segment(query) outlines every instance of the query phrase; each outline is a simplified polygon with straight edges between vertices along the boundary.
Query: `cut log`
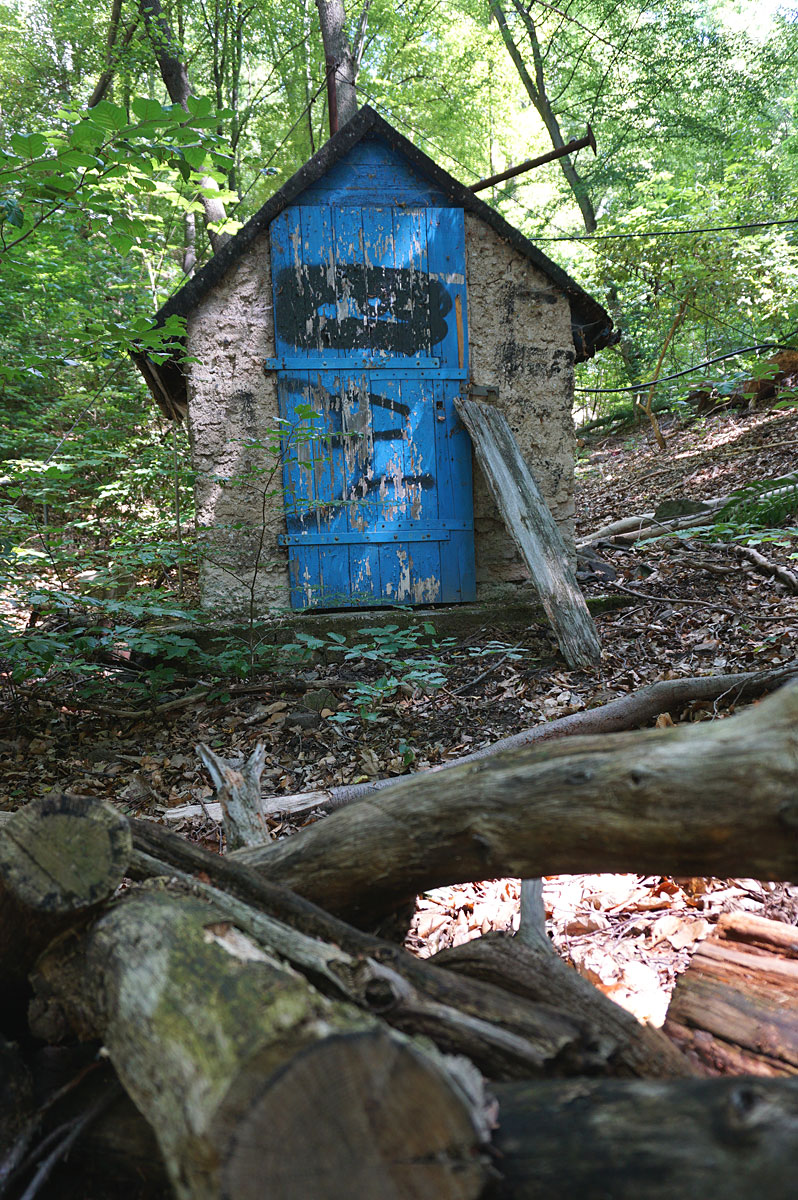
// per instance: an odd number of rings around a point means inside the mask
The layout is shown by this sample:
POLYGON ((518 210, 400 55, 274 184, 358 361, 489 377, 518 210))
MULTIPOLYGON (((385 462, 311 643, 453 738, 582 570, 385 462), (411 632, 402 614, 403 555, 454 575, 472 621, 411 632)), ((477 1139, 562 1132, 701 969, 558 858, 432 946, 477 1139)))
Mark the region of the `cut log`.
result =
POLYGON ((602 993, 562 960, 551 945, 539 940, 523 943, 518 935, 490 934, 435 954, 429 961, 472 978, 488 981, 514 994, 530 1000, 549 1004, 587 1030, 596 1044, 611 1042, 616 1049, 613 1054, 613 1074, 642 1077, 662 1077, 683 1076, 688 1073, 685 1058, 659 1029, 639 1023, 633 1016, 602 993))
POLYGON ((579 1080, 496 1086, 499 1110, 494 1138, 495 1163, 502 1180, 488 1193, 492 1200, 541 1200, 544 1196, 565 1200, 667 1200, 721 1196, 726 1200, 795 1200, 795 1165, 798 1160, 798 1080, 736 1080, 660 1082, 579 1080))
POLYGON ((375 1196, 430 1199, 479 1197, 487 1177, 479 1150, 483 1118, 480 1095, 470 1095, 464 1081, 475 1081, 432 1051, 413 1044, 352 1007, 328 1000, 202 901, 145 891, 135 893, 101 917, 83 938, 63 939, 40 959, 35 976, 36 993, 45 1001, 61 1005, 79 1036, 100 1036, 126 1090, 155 1131, 176 1196, 188 1200, 261 1197, 266 1179, 270 1198, 375 1196))
POLYGON ((798 1074, 798 928, 750 914, 722 914, 713 935, 697 947, 687 971, 679 977, 668 1011, 666 1029, 676 1043, 695 1055, 715 1073, 742 1072, 765 1076, 798 1074))
POLYGON ((578 738, 494 755, 488 759, 396 782, 367 801, 353 804, 284 841, 237 852, 234 857, 326 908, 364 921, 393 910, 414 895, 444 884, 509 876, 535 878, 551 874, 612 871, 695 876, 743 876, 764 879, 788 879, 798 877, 798 685, 792 684, 756 706, 726 720, 593 738, 578 738))
POLYGON ((472 439, 476 455, 506 527, 522 554, 566 660, 571 667, 590 670, 600 662, 601 649, 593 621, 569 563, 568 552, 552 516, 522 456, 505 417, 498 409, 473 401, 455 398, 455 406, 472 439))
POLYGON ((132 847, 129 827, 124 816, 100 801, 61 794, 38 799, 11 815, 0 831, 0 973, 4 988, 4 1002, 17 1007, 27 996, 26 975, 37 956, 56 934, 69 927, 112 895, 124 877, 132 847))

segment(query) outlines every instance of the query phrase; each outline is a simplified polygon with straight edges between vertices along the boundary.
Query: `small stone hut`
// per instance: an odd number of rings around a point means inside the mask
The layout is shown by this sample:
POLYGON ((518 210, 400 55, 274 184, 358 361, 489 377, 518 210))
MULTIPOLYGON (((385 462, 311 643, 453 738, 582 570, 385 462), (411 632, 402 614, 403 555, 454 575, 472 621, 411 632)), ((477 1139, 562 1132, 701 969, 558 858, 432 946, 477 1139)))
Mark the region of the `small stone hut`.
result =
POLYGON ((453 402, 462 393, 501 408, 566 542, 572 547, 574 436, 572 419, 573 367, 612 341, 612 320, 599 304, 510 224, 366 106, 289 180, 159 312, 160 322, 175 313, 186 318, 185 353, 158 365, 142 354, 136 361, 161 408, 175 418, 187 413, 202 550, 202 606, 228 616, 283 608, 421 605, 495 598, 527 574, 485 484, 453 402))

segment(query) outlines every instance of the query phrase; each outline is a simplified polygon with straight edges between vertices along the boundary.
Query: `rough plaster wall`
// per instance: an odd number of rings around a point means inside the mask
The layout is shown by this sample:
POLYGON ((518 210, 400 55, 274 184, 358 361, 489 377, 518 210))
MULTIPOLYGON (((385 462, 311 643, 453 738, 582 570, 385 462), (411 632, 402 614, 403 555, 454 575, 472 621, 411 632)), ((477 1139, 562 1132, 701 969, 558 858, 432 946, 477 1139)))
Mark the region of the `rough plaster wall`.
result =
MULTIPOLYGON (((568 302, 546 277, 475 216, 465 214, 468 320, 471 376, 473 384, 498 387, 498 402, 569 549, 573 544, 573 492, 574 436, 572 416, 574 352, 568 302)), ((485 597, 500 583, 529 577, 501 520, 477 463, 474 467, 474 497, 477 589, 479 597, 485 597)))
POLYGON ((220 613, 247 615, 254 581, 254 608, 257 616, 272 606, 288 607, 287 553, 277 547, 276 538, 286 530, 281 496, 282 476, 274 451, 277 410, 276 376, 264 373, 263 359, 274 354, 271 271, 268 235, 263 235, 199 306, 188 321, 188 353, 197 360, 188 367, 189 427, 196 478, 195 495, 202 550, 200 581, 202 606, 220 613))

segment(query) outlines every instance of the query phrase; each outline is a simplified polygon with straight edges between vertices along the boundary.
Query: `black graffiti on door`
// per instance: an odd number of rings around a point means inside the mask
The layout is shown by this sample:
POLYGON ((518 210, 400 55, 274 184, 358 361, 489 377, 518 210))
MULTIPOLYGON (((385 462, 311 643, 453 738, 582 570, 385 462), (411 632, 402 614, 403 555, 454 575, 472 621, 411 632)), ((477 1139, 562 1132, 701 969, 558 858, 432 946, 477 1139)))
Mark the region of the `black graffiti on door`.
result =
MULTIPOLYGON (((403 488, 433 489, 437 478, 430 472, 411 474, 371 474, 368 468, 356 461, 352 474, 346 479, 334 479, 332 488, 340 494, 333 494, 329 503, 320 505, 308 499, 306 508, 296 514, 300 524, 311 515, 325 517, 344 506, 380 490, 384 486, 396 489, 401 483, 403 488)), ((371 410, 379 409, 405 420, 411 413, 410 406, 396 399, 372 392, 361 393, 361 403, 367 402, 371 410)), ((342 409, 342 397, 318 385, 314 385, 312 401, 338 417, 342 409)), ((342 429, 328 428, 319 431, 319 440, 330 449, 334 445, 340 445, 355 435, 342 429)), ((370 424, 370 435, 373 441, 402 441, 405 433, 403 425, 381 430, 373 428, 373 420, 370 424)), ((307 392, 307 385, 297 380, 286 380, 282 385, 292 392, 307 392)))
POLYGON ((448 326, 446 319, 452 308, 451 296, 436 278, 410 267, 369 267, 363 264, 337 265, 332 272, 325 265, 301 263, 297 268, 284 267, 277 273, 276 288, 277 305, 276 326, 280 339, 300 350, 329 350, 349 351, 368 349, 390 354, 409 355, 428 351, 445 338, 448 326))

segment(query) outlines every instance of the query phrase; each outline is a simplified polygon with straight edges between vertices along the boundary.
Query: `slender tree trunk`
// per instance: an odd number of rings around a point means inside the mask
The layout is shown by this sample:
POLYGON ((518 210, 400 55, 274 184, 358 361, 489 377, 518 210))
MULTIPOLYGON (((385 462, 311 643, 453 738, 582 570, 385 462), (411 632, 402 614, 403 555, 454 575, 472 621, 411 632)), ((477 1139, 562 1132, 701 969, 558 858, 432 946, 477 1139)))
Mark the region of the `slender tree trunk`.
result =
POLYGON ((106 43, 105 65, 88 103, 89 108, 93 107, 106 97, 111 90, 115 72, 121 53, 129 44, 138 25, 138 17, 129 24, 121 40, 121 44, 117 46, 122 4, 122 0, 112 0, 112 6, 106 43))
MULTIPOLYGON (((532 51, 535 77, 531 75, 510 29, 504 12, 498 0, 492 0, 491 7, 507 51, 534 106, 545 126, 554 149, 561 149, 566 143, 557 117, 552 107, 546 88, 543 58, 535 24, 527 11, 515 0, 511 0, 523 22, 529 37, 532 51)), ((597 225, 595 211, 586 184, 568 155, 557 160, 580 210, 586 231, 590 233, 595 232, 597 225)))
POLYGON ((333 135, 339 127, 354 117, 359 107, 355 85, 357 68, 346 30, 346 14, 342 0, 316 0, 327 69, 331 88, 331 101, 333 96, 337 107, 337 122, 331 104, 330 117, 330 131, 333 135))
MULTIPOLYGON (((170 26, 159 0, 139 0, 139 6, 158 64, 163 81, 172 102, 188 110, 187 99, 193 92, 186 67, 181 57, 170 26)), ((223 202, 213 196, 201 195, 207 230, 212 250, 216 253, 229 239, 230 235, 216 230, 214 226, 221 226, 227 218, 223 202)), ((209 177, 204 177, 199 185, 203 193, 211 189, 218 190, 215 181, 209 177)))

